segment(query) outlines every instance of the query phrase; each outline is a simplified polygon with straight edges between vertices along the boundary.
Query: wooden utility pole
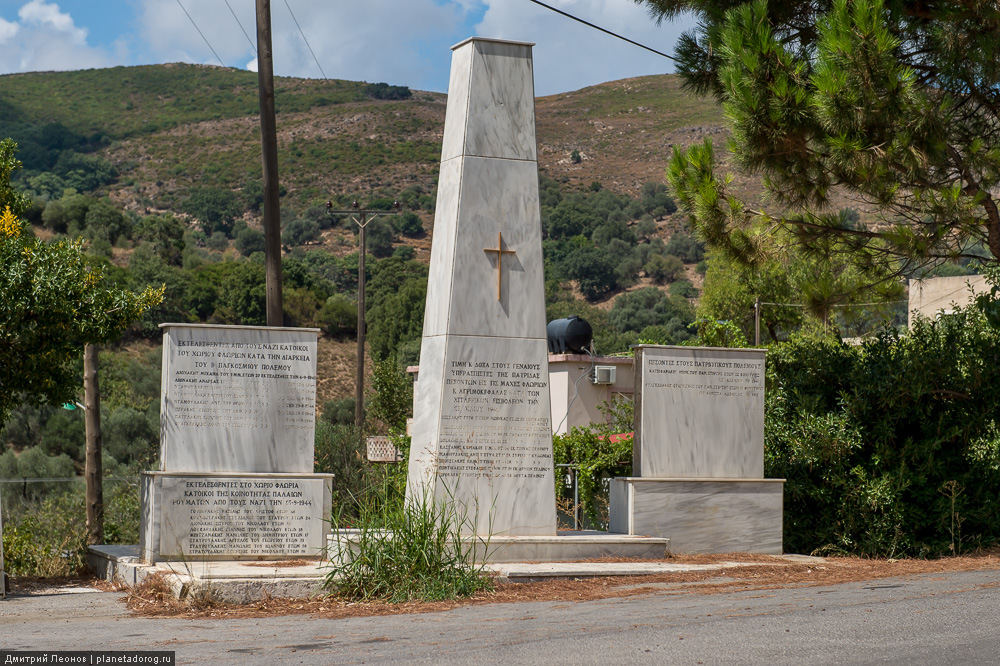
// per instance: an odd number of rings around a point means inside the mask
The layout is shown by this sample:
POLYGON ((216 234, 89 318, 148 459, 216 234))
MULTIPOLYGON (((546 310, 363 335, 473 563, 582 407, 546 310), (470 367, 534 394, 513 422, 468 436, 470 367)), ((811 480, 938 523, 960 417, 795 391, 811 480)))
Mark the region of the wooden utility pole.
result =
POLYGON ((359 433, 363 431, 364 419, 364 379, 365 335, 365 282, 366 226, 367 222, 365 212, 361 212, 359 230, 358 285, 357 341, 355 409, 355 424, 359 433))
POLYGON ((266 321, 268 326, 283 326, 279 188, 275 114, 271 28, 270 0, 256 0, 258 70, 263 179, 263 223, 265 240, 266 292, 266 321))
POLYGON ((86 512, 87 544, 96 545, 103 543, 103 522, 104 518, 102 452, 102 439, 100 425, 100 400, 98 378, 98 359, 97 346, 89 344, 84 346, 84 411, 86 438, 85 469, 86 491, 86 512))

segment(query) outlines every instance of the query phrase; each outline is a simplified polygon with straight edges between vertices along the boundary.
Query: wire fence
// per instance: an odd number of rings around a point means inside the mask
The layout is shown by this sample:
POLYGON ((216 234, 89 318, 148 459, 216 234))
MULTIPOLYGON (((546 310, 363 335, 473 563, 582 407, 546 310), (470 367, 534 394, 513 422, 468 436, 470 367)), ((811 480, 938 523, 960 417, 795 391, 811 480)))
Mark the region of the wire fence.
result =
MULTIPOLYGON (((75 477, 41 478, 0 478, 0 504, 5 520, 19 517, 27 511, 35 510, 46 499, 63 495, 79 495, 81 499, 85 496, 86 482, 85 477, 75 477)), ((125 476, 121 477, 104 477, 103 482, 103 496, 107 498, 119 492, 124 488, 134 489, 138 498, 139 476, 125 476)))

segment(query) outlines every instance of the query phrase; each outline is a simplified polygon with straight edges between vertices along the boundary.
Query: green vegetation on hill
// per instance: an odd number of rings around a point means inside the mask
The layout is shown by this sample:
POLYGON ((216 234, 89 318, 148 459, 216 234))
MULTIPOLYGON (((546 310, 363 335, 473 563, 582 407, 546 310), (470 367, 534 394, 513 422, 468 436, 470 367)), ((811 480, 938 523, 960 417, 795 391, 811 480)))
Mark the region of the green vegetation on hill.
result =
MULTIPOLYGON (((0 96, 6 121, 37 124, 58 123, 84 136, 101 135, 122 139, 205 121, 258 115, 257 73, 203 65, 172 64, 61 72, 0 75, 0 96)), ((320 107, 365 99, 364 83, 335 80, 306 80, 275 77, 276 114, 297 113, 320 107)))

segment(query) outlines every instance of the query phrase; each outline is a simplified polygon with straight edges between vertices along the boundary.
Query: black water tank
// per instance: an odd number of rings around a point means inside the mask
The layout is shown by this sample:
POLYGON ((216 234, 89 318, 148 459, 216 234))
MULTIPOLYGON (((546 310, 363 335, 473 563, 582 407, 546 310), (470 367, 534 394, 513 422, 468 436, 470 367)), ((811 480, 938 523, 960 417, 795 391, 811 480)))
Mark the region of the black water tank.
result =
POLYGON ((547 327, 548 349, 549 353, 564 353, 569 352, 588 353, 593 336, 593 329, 587 321, 575 315, 566 318, 554 320, 548 323, 547 327))

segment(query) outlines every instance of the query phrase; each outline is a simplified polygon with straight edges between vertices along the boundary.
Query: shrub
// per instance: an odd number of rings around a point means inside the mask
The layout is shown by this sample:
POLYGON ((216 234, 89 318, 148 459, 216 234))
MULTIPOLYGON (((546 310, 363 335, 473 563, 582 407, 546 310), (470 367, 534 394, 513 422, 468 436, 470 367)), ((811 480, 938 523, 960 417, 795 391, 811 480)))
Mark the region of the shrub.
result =
POLYGON ((669 289, 670 295, 683 298, 694 298, 698 296, 698 291, 690 281, 682 279, 676 281, 671 284, 669 289))
POLYGON ((323 406, 321 418, 325 421, 335 425, 349 425, 353 423, 355 418, 355 399, 349 397, 325 402, 323 406))
MULTIPOLYGON (((611 437, 632 431, 632 400, 620 397, 610 404, 605 404, 602 410, 607 418, 605 423, 595 424, 589 429, 575 427, 567 434, 553 436, 553 455, 555 464, 569 464, 575 467, 578 486, 578 496, 586 527, 606 530, 608 522, 608 502, 606 480, 618 476, 629 476, 632 468, 632 437, 611 437)), ((556 474, 557 496, 565 493, 565 477, 561 474, 556 474)))
POLYGON ((317 421, 315 429, 315 473, 334 473, 332 504, 334 513, 340 515, 344 521, 358 516, 358 503, 367 491, 370 482, 366 451, 365 439, 356 429, 353 424, 353 405, 350 418, 346 424, 336 424, 324 418, 317 421))
POLYGON ((236 234, 235 245, 236 249, 244 256, 248 257, 255 252, 265 252, 265 238, 263 232, 257 229, 248 227, 236 234))
POLYGON ((319 312, 317 322, 327 334, 336 337, 356 334, 357 330, 358 304, 343 294, 335 294, 327 299, 319 312))
POLYGON ((391 86, 384 82, 366 84, 364 90, 364 94, 375 99, 384 100, 403 100, 408 99, 412 96, 412 92, 407 86, 391 86))
POLYGON ((297 218, 290 221, 282 232, 281 237, 282 244, 291 247, 296 247, 316 240, 320 234, 319 225, 313 220, 302 218, 297 218))
POLYGON ((569 278, 578 281, 581 293, 589 300, 597 300, 609 294, 616 288, 617 284, 615 273, 616 266, 614 260, 605 253, 592 246, 587 246, 572 251, 562 263, 564 270, 569 278))
POLYGON ((973 306, 933 322, 921 319, 906 335, 886 329, 859 349, 817 336, 795 336, 769 354, 765 433, 766 475, 785 478, 785 545, 792 552, 846 552, 870 556, 931 556, 988 546, 1000 540, 1000 443, 996 416, 1000 411, 1000 370, 992 360, 1000 343, 1000 330, 989 325, 982 311, 973 306))
POLYGON ((401 215, 394 218, 396 229, 404 235, 412 237, 418 236, 424 232, 422 220, 417 214, 411 211, 406 211, 401 215))
POLYGON ((193 189, 182 205, 182 210, 200 221, 203 230, 206 235, 219 231, 228 236, 231 230, 236 217, 243 213, 245 209, 245 203, 238 194, 232 191, 213 188, 193 189))
POLYGON ((704 258, 705 252, 705 245, 684 231, 678 231, 672 235, 665 247, 665 252, 679 258, 685 263, 695 263, 699 262, 704 258))
POLYGON ((366 243, 368 251, 376 257, 389 257, 392 253, 392 244, 395 239, 395 236, 392 225, 387 221, 380 218, 376 218, 368 222, 366 230, 366 243))
POLYGON ((673 330, 683 331, 681 340, 689 337, 685 329, 694 321, 694 312, 692 307, 686 300, 669 296, 655 287, 647 287, 621 295, 617 298, 609 314, 609 323, 620 332, 634 331, 638 332, 649 326, 665 326, 673 330))
POLYGON ((406 245, 400 245, 395 247, 391 256, 405 261, 409 261, 415 259, 416 252, 413 247, 406 245))
POLYGON ((685 269, 682 261, 678 257, 671 255, 654 254, 649 259, 644 268, 645 273, 656 282, 660 284, 669 283, 681 278, 685 273, 685 269))
POLYGON ((229 246, 229 241, 225 233, 221 231, 216 231, 210 235, 206 241, 206 245, 209 249, 220 252, 225 251, 229 246))

